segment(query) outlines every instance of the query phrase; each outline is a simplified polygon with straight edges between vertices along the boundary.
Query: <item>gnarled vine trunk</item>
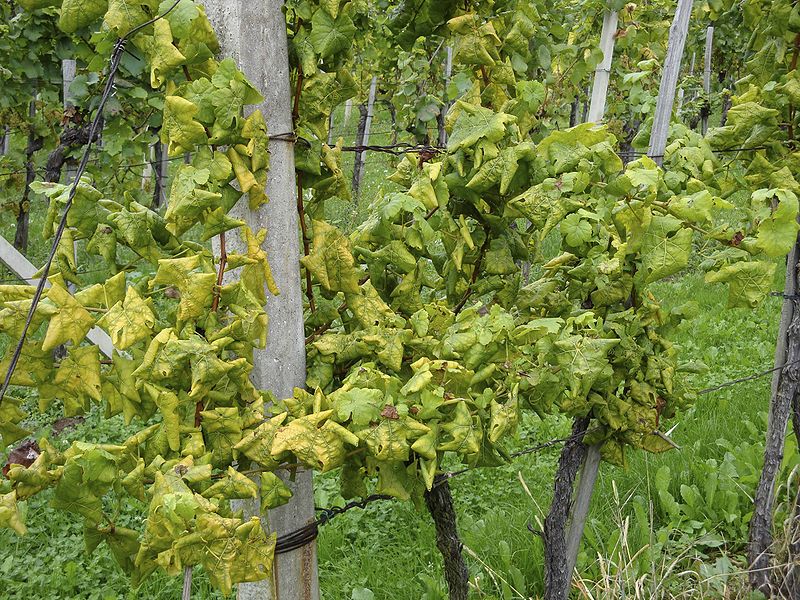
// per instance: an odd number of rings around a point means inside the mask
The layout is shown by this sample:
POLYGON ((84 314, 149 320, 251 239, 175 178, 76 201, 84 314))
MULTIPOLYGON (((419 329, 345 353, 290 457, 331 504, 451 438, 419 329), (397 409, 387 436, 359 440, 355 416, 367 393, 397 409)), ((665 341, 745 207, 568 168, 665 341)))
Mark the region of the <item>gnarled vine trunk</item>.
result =
POLYGON ((545 520, 543 533, 545 557, 545 600, 567 600, 571 575, 568 565, 567 552, 566 528, 572 502, 573 489, 578 471, 585 457, 587 449, 582 440, 590 421, 589 416, 574 419, 571 439, 567 442, 562 450, 554 480, 554 494, 549 513, 545 520))
POLYGON ((440 476, 436 478, 434 485, 431 490, 425 493, 425 502, 436 527, 436 540, 437 546, 443 557, 445 579, 447 583, 451 600, 467 600, 469 584, 469 575, 467 567, 462 555, 463 545, 458 534, 456 516, 451 492, 447 479, 440 476))

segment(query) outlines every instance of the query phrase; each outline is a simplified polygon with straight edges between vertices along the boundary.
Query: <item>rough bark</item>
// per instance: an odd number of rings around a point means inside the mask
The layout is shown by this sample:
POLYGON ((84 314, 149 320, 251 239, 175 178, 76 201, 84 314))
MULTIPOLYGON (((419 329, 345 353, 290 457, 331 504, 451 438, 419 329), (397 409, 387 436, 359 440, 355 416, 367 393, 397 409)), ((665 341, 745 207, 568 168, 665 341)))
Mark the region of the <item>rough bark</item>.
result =
POLYGON ((571 576, 567 564, 567 551, 566 528, 572 502, 573 489, 577 474, 586 454, 586 447, 582 442, 582 436, 586 431, 590 421, 589 417, 575 418, 572 431, 573 438, 565 444, 560 456, 554 483, 554 495, 550 510, 545 520, 543 533, 545 557, 545 591, 544 600, 567 600, 571 576))
MULTIPOLYGON (((36 172, 33 160, 33 154, 43 147, 43 139, 37 136, 32 126, 28 135, 28 141, 25 154, 26 154, 25 171, 26 169, 26 182, 22 197, 17 206, 17 217, 14 243, 14 247, 23 254, 27 254, 29 231, 30 199, 30 187, 35 179, 36 172)), ((35 104, 31 101, 31 117, 33 117, 35 109, 35 104)))
POLYGON ((726 93, 723 98, 722 107, 722 111, 720 125, 722 128, 726 125, 727 120, 728 112, 732 105, 732 96, 730 93, 726 93))
MULTIPOLYGON (((45 180, 49 182, 58 182, 61 178, 62 170, 66 161, 66 152, 72 148, 86 146, 89 142, 89 135, 90 125, 82 127, 71 127, 64 130, 59 139, 59 145, 48 155, 48 159, 45 168, 45 180)), ((99 131, 92 142, 98 142, 100 138, 99 131)))
POLYGON ((571 108, 569 122, 569 127, 575 127, 578 123, 579 100, 579 96, 576 94, 572 103, 571 108))
POLYGON ((752 588, 760 591, 769 599, 777 591, 776 578, 771 575, 773 510, 776 481, 783 457, 786 431, 793 400, 797 393, 800 376, 800 365, 795 364, 800 358, 800 309, 797 304, 798 282, 797 264, 800 257, 800 237, 798 239, 787 262, 784 308, 783 306, 776 350, 776 366, 789 365, 784 369, 777 371, 773 381, 773 388, 764 454, 764 464, 754 498, 754 509, 750 524, 748 556, 750 564, 749 580, 752 588))
POLYGON ((167 164, 164 158, 164 148, 162 143, 158 142, 153 145, 154 155, 152 166, 153 170, 154 182, 152 205, 153 210, 159 208, 162 204, 162 200, 166 198, 166 192, 165 185, 167 173, 165 171, 167 164))
POLYGON ((446 478, 437 477, 431 490, 425 493, 425 501, 430 514, 434 522, 436 531, 436 544, 443 558, 445 579, 449 589, 450 600, 468 600, 469 576, 467 567, 462 555, 463 545, 458 535, 456 515, 450 488, 446 478))

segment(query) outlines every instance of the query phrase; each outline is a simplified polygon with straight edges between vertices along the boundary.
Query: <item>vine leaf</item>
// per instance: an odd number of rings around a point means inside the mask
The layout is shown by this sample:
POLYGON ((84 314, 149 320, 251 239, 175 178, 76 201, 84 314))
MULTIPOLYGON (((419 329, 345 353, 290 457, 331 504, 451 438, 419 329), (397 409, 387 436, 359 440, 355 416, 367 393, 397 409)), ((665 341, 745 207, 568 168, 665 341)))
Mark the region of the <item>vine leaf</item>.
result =
POLYGON ((356 435, 365 442, 369 451, 374 458, 381 461, 408 461, 411 447, 410 442, 431 431, 428 427, 406 415, 400 418, 392 418, 390 417, 383 416, 378 423, 373 423, 363 429, 356 431, 356 435))
POLYGON ((341 465, 345 457, 345 443, 354 446, 358 446, 358 438, 346 429, 329 419, 333 414, 333 410, 327 410, 296 419, 278 430, 273 443, 272 456, 277 459, 285 452, 290 452, 306 465, 315 467, 324 472, 341 465))
POLYGON ((797 221, 798 211, 798 197, 790 190, 773 189, 771 190, 760 190, 754 193, 752 199, 753 205, 770 201, 769 214, 759 223, 756 242, 755 246, 763 251, 768 256, 772 258, 784 256, 789 253, 796 241, 800 225, 797 221), (774 198, 775 205, 770 204, 774 198))
MULTIPOLYGON (((110 28, 114 29, 117 36, 122 37, 135 27, 147 21, 154 15, 158 8, 159 0, 108 0, 108 9, 105 14, 104 21, 110 28)), ((166 20, 162 20, 167 26, 167 31, 169 31, 169 25, 166 20)), ((169 40, 170 45, 172 40, 170 33, 169 40)))
POLYGON ((152 300, 145 301, 133 287, 128 287, 124 301, 117 303, 98 321, 98 325, 107 330, 112 339, 115 348, 123 350, 147 338, 152 334, 156 321, 152 308, 152 300))
POLYGON ((162 132, 161 131, 162 142, 169 143, 168 152, 171 157, 184 152, 192 152, 197 144, 205 144, 208 138, 205 129, 202 124, 194 120, 194 116, 198 113, 198 107, 190 101, 178 96, 166 96, 165 101, 162 132))
POLYGON ((13 529, 18 535, 25 535, 27 531, 22 515, 20 513, 15 491, 13 491, 0 495, 0 527, 13 529))
POLYGON ((6 447, 23 438, 31 432, 19 426, 27 415, 22 409, 20 400, 12 397, 6 397, 0 407, 0 446, 6 447))
POLYGON ((287 413, 280 413, 247 433, 241 439, 234 447, 234 456, 238 458, 239 456, 243 455, 265 468, 275 466, 279 463, 272 458, 272 444, 276 433, 287 417, 287 413))
POLYGON ((715 272, 709 272, 704 279, 708 283, 729 283, 728 307, 755 307, 770 292, 776 267, 775 263, 761 262, 738 262, 731 265, 727 265, 715 272))
POLYGON ((685 268, 688 264, 692 241, 692 230, 681 227, 681 222, 676 218, 668 216, 654 216, 648 229, 644 236, 640 252, 642 259, 642 269, 637 273, 637 277, 645 283, 650 283, 676 273, 685 268))
POLYGON ((92 344, 91 346, 71 347, 66 358, 62 360, 51 385, 43 386, 41 396, 43 401, 47 401, 49 397, 60 397, 64 402, 64 408, 65 416, 74 416, 88 409, 90 399, 98 401, 102 400, 98 348, 92 344))
POLYGON ((88 26, 105 14, 108 9, 108 4, 107 0, 64 0, 61 4, 59 22, 59 28, 66 33, 73 33, 84 27, 88 26))
POLYGON ((450 420, 442 425, 442 430, 450 435, 451 439, 439 445, 438 450, 443 451, 454 451, 463 455, 470 455, 478 453, 481 449, 483 435, 479 420, 473 418, 466 403, 462 401, 457 404, 450 420))
POLYGON ((88 332, 95 324, 94 318, 68 291, 58 284, 54 284, 48 291, 48 298, 60 309, 51 317, 42 347, 46 351, 51 350, 68 341, 78 344, 82 341, 88 332))
POLYGON ((378 420, 382 409, 385 404, 384 394, 381 390, 357 387, 348 390, 341 388, 332 393, 328 398, 336 414, 337 419, 344 424, 349 420, 356 426, 363 427, 374 421, 378 420))
POLYGON ((312 29, 308 39, 322 60, 332 56, 348 48, 351 43, 356 32, 356 28, 350 17, 344 14, 336 15, 321 8, 316 11, 312 18, 312 29))
POLYGON ((251 479, 238 471, 231 466, 229 466, 223 479, 214 483, 202 493, 203 497, 208 498, 218 497, 228 499, 239 499, 256 498, 259 494, 258 485, 251 479))
POLYGON ((292 492, 280 478, 274 472, 265 472, 261 474, 261 508, 262 512, 276 508, 285 504, 292 498, 292 492))
POLYGON ((313 220, 313 230, 314 248, 311 254, 301 259, 302 264, 308 269, 324 288, 330 291, 340 291, 352 293, 360 293, 359 278, 348 239, 337 228, 322 221, 313 220))
POLYGON ((458 100, 453 110, 458 116, 453 127, 452 133, 448 141, 448 153, 454 153, 460 149, 467 148, 484 139, 492 143, 497 143, 502 139, 506 131, 505 126, 516 120, 513 116, 502 113, 496 113, 489 109, 458 100))

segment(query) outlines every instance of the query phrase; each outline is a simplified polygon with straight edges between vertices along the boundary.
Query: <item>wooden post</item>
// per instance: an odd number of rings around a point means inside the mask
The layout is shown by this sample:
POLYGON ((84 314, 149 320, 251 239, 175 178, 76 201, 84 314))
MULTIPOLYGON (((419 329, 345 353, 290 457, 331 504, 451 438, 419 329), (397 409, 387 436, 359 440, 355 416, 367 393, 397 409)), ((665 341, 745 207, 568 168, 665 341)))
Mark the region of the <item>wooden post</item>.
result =
MULTIPOLYGON (((565 598, 568 594, 570 581, 577 562, 577 557, 601 461, 600 447, 595 445, 587 448, 582 463, 574 501, 571 508, 565 543, 566 550, 565 563, 566 567, 565 598)), ((614 48, 614 35, 617 29, 618 15, 617 11, 609 11, 605 13, 600 45, 604 56, 603 60, 598 66, 595 73, 587 122, 598 123, 602 120, 605 110, 609 80, 614 48)))
MULTIPOLYGON (((374 109, 377 84, 377 77, 374 75, 371 81, 369 95, 366 110, 366 117, 364 121, 363 134, 357 142, 357 146, 367 146, 369 142, 371 124, 374 114, 374 109)), ((356 152, 353 177, 353 192, 354 200, 358 198, 360 191, 360 187, 366 162, 366 149, 356 152)))
POLYGON ((182 600, 191 600, 191 593, 193 574, 193 567, 184 567, 184 578, 182 594, 182 600))
POLYGON ((155 183, 153 193, 152 207, 157 208, 166 204, 167 200, 167 184, 169 163, 168 156, 167 145, 157 141, 152 144, 151 149, 155 174, 155 183))
MULTIPOLYGON (((62 62, 62 84, 63 104, 65 115, 69 108, 74 107, 69 90, 70 87, 75 78, 77 71, 77 62, 73 59, 64 59, 62 62)), ((75 178, 77 171, 76 167, 73 161, 68 161, 66 168, 66 179, 65 183, 70 184, 75 178)), ((77 258, 78 250, 78 241, 73 241, 73 257, 77 258)), ((68 283, 68 290, 72 293, 76 292, 74 283, 68 283)))
MULTIPOLYGON (((280 295, 268 299, 266 307, 270 324, 267 348, 255 353, 252 377, 256 387, 273 391, 278 398, 292 397, 294 387, 305 387, 305 344, 300 266, 300 247, 293 144, 284 140, 272 140, 269 145, 271 166, 266 186, 269 203, 254 211, 249 210, 246 199, 242 199, 232 211, 232 216, 244 219, 253 230, 268 229, 264 245, 280 295)), ((271 134, 293 132, 287 34, 282 0, 265 0, 258 3, 246 0, 206 0, 205 5, 220 40, 224 55, 234 58, 246 76, 264 95, 266 101, 260 106, 271 134)), ((239 600, 315 600, 319 598, 316 546, 313 542, 295 551, 276 556, 272 580, 238 585, 239 600)), ((311 472, 300 468, 294 478, 284 480, 293 492, 292 502, 261 516, 265 530, 281 535, 311 523, 315 517, 311 472)), ((241 250, 244 242, 231 232, 228 236, 228 252, 241 250)), ((245 514, 259 514, 259 502, 246 501, 245 514)))
POLYGON ((567 541, 565 533, 569 517, 570 506, 572 505, 573 487, 578 471, 586 456, 586 446, 581 442, 590 422, 590 417, 574 418, 572 433, 574 437, 563 446, 554 480, 554 489, 553 500, 544 523, 543 540, 544 540, 545 568, 544 579, 545 587, 544 600, 568 600, 572 572, 567 562, 567 541))
POLYGON ((589 122, 598 123, 602 121, 605 110, 606 100, 614 49, 615 35, 617 29, 618 17, 618 11, 607 11, 604 16, 600 42, 600 48, 603 53, 603 59, 597 67, 595 72, 588 118, 589 122))
POLYGON ((449 86, 452 75, 453 57, 453 46, 446 46, 446 54, 444 80, 444 102, 438 119, 439 127, 439 134, 438 143, 440 147, 444 147, 447 142, 447 133, 444 127, 445 117, 450 107, 448 91, 449 86))
MULTIPOLYGON (((685 90, 683 86, 681 86, 677 94, 677 102, 676 113, 678 114, 681 112, 685 97, 685 90)), ((693 52, 691 62, 690 61, 689 77, 692 77, 694 74, 694 70, 696 58, 696 53, 693 52)))
POLYGON ((594 445, 588 447, 581 469, 571 512, 571 520, 566 534, 567 564, 567 571, 570 577, 575 568, 580 545, 589 511, 590 504, 599 471, 601 460, 600 446, 594 445))
MULTIPOLYGON (((39 279, 35 277, 39 270, 9 242, 0 235, 0 261, 4 264, 21 280, 32 286, 38 285, 39 279)), ((101 353, 107 357, 112 359, 113 349, 113 342, 108 334, 103 330, 97 327, 93 327, 86 336, 88 340, 97 345, 101 353)), ((45 288, 50 287, 50 283, 46 281, 45 288)))
POLYGON ((705 104, 702 110, 701 123, 701 131, 703 136, 706 135, 708 127, 708 119, 710 111, 711 72, 711 64, 714 27, 707 27, 706 35, 704 61, 704 67, 703 86, 706 98, 705 104))
POLYGON ((0 138, 0 156, 4 156, 4 155, 8 154, 9 148, 9 142, 10 130, 8 126, 4 126, 2 138, 0 138))
POLYGON ((686 40, 692 8, 693 0, 678 0, 678 4, 670 30, 666 58, 663 66, 663 70, 651 133, 648 154, 660 167, 663 163, 663 155, 666 147, 681 62, 686 40))
MULTIPOLYGON (((792 400, 798 390, 799 365, 793 364, 787 368, 775 371, 772 380, 772 391, 764 454, 764 464, 754 498, 754 510, 750 523, 748 557, 750 565, 749 579, 752 589, 761 591, 768 599, 774 590, 773 583, 775 577, 771 574, 773 509, 776 480, 783 457, 785 438, 792 400)), ((783 306, 776 345, 775 368, 800 360, 800 309, 797 305, 798 283, 798 262, 800 258, 800 235, 787 260, 783 306)))
POLYGON ((348 125, 352 111, 353 101, 351 97, 350 99, 346 100, 345 104, 343 120, 343 127, 346 127, 348 125))
POLYGON ((328 121, 328 130, 327 143, 330 147, 333 143, 334 137, 334 116, 335 108, 331 110, 328 121))

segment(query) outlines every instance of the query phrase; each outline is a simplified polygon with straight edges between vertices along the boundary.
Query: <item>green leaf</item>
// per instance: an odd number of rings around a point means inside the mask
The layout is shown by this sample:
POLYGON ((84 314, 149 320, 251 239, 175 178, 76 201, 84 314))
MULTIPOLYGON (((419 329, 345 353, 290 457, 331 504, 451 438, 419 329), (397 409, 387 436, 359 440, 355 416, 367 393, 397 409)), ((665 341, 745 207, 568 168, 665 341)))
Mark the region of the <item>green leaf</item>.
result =
POLYGON ((502 113, 496 113, 489 109, 469 104, 459 100, 451 110, 458 111, 458 117, 454 124, 452 133, 448 140, 448 153, 454 153, 463 148, 468 148, 480 140, 484 139, 492 143, 497 143, 505 136, 506 125, 515 121, 515 117, 502 113))
POLYGON ((472 416, 466 402, 459 402, 456 406, 451 417, 442 427, 442 431, 450 436, 450 440, 440 444, 437 449, 441 451, 453 451, 463 455, 471 455, 480 453, 483 436, 480 419, 472 416))
POLYGON ((244 435, 241 439, 234 447, 234 456, 238 458, 239 456, 243 455, 265 468, 274 467, 279 464, 272 458, 272 445, 276 433, 287 417, 287 413, 281 413, 266 421, 244 435))
POLYGON ((577 335, 571 335, 554 343, 559 353, 555 356, 557 364, 563 368, 570 387, 572 398, 579 401, 585 399, 593 385, 600 379, 610 375, 611 369, 607 356, 609 350, 620 343, 620 339, 598 339, 577 335))
POLYGON ((769 215, 758 224, 757 240, 755 246, 763 251, 769 257, 781 257, 787 255, 795 244, 800 226, 797 221, 798 213, 798 198, 794 193, 788 190, 775 189, 771 190, 760 190, 753 193, 753 203, 757 204, 769 201, 769 215))
POLYGON ((313 220, 312 224, 313 228, 313 250, 311 254, 301 259, 302 264, 306 267, 325 289, 332 291, 340 291, 352 293, 360 293, 359 280, 359 275, 355 268, 355 263, 348 240, 337 228, 322 221, 313 220))
POLYGON ((316 11, 312 18, 312 29, 308 39, 322 60, 347 49, 352 43, 356 28, 349 16, 345 14, 333 15, 328 11, 321 8, 316 11))
POLYGON ((68 341, 79 344, 88 332, 95 324, 94 319, 88 311, 76 301, 74 297, 65 289, 58 284, 54 284, 47 292, 47 298, 59 308, 50 321, 42 347, 44 351, 51 350, 68 341))
POLYGON ((21 401, 10 396, 6 396, 0 408, 0 447, 7 447, 28 435, 29 431, 19 426, 27 415, 21 408, 21 401))
POLYGON ((108 4, 107 0, 64 0, 61 4, 59 23, 59 28, 66 33, 73 33, 91 24, 106 13, 108 9, 108 4))
MULTIPOLYGON (((135 27, 149 20, 156 15, 159 3, 159 0, 108 0, 108 9, 105 15, 105 22, 109 27, 113 29, 118 37, 122 37, 135 27)), ((169 32, 169 21, 162 20, 166 26, 166 31, 169 32)), ((154 26, 158 32, 158 21, 154 26)), ((171 45, 172 38, 170 33, 169 42, 171 45)))
POLYGON ((681 221, 669 216, 654 216, 648 229, 644 236, 640 252, 642 259, 642 267, 636 276, 645 284, 653 282, 678 272, 685 268, 688 264, 692 241, 692 230, 681 227, 681 221))
POLYGON ((154 23, 154 34, 149 49, 149 55, 151 66, 151 87, 160 88, 166 80, 166 76, 182 65, 186 64, 186 59, 173 43, 173 36, 169 21, 165 19, 160 19, 154 23))
POLYGON ((111 337, 115 348, 123 350, 141 341, 149 338, 155 326, 156 320, 152 307, 152 300, 144 301, 134 288, 128 287, 124 301, 116 303, 97 324, 107 330, 111 337))
POLYGON ((261 473, 260 487, 261 485, 261 507, 262 513, 286 504, 292 497, 292 492, 280 478, 275 473, 269 472, 261 473))
POLYGON ((377 422, 386 403, 382 390, 357 388, 350 389, 341 388, 332 393, 328 398, 336 414, 337 420, 344 423, 351 419, 354 426, 363 427, 374 421, 377 422))
POLYGON ((11 529, 19 535, 25 535, 27 531, 24 522, 23 516, 21 515, 15 492, 13 491, 0 496, 0 527, 11 529))
POLYGON ((705 281, 709 283, 729 283, 728 307, 745 307, 754 308, 770 292, 776 266, 773 262, 738 262, 723 267, 719 271, 706 273, 705 281))
POLYGON ((198 144, 202 145, 206 144, 208 138, 204 126, 193 118, 199 111, 197 106, 191 102, 178 96, 166 96, 161 137, 162 141, 169 144, 168 152, 171 157, 186 152, 192 152, 198 144))
POLYGON ((329 410, 310 415, 297 419, 282 427, 278 431, 273 442, 272 455, 277 459, 285 452, 290 452, 306 465, 324 472, 341 465, 345 457, 345 443, 354 446, 358 446, 358 438, 349 431, 332 421, 328 420, 334 412, 329 410))
POLYGON ((428 427, 408 416, 400 416, 396 409, 391 411, 384 409, 382 416, 378 423, 372 423, 366 428, 356 431, 358 438, 366 442, 368 450, 373 457, 381 461, 408 461, 411 447, 410 442, 429 432, 428 427))
POLYGON ((228 467, 225 477, 219 481, 216 482, 205 490, 202 495, 206 498, 211 498, 215 497, 227 499, 240 499, 255 498, 259 496, 259 491, 257 483, 244 474, 240 473, 232 467, 228 467))

